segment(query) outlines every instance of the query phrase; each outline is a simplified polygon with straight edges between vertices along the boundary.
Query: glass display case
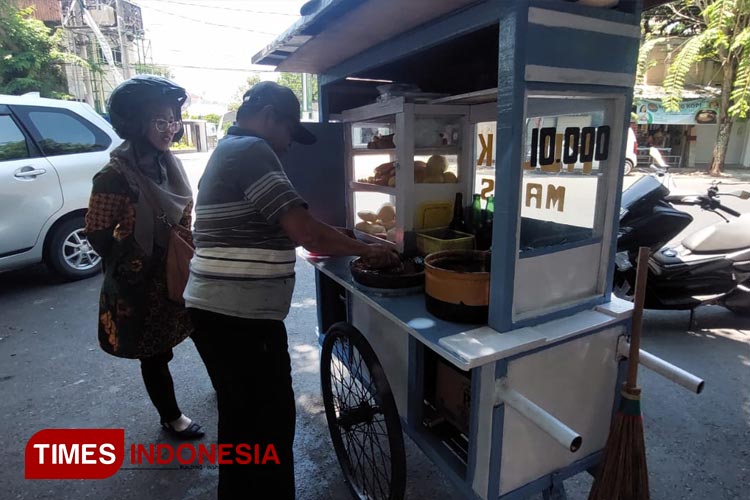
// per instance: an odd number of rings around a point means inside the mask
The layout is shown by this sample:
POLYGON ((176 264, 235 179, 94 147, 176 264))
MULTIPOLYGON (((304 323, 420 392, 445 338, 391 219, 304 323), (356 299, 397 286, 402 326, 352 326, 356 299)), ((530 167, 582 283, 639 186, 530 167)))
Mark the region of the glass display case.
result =
POLYGON ((470 186, 472 171, 471 158, 464 155, 471 150, 471 138, 467 130, 468 107, 460 106, 413 104, 397 98, 344 112, 348 194, 347 198, 348 226, 354 228, 358 237, 370 241, 376 238, 392 242, 403 252, 406 234, 422 227, 425 220, 430 220, 430 224, 447 226, 449 221, 442 218, 424 218, 424 211, 441 205, 452 204, 457 192, 467 195, 470 186))
POLYGON ((623 121, 621 98, 605 96, 575 96, 538 94, 528 96, 522 146, 522 181, 520 185, 520 223, 516 277, 514 297, 514 315, 518 318, 588 300, 601 295, 605 288, 611 242, 603 236, 611 232, 612 211, 615 204, 623 121), (537 283, 543 279, 546 287, 541 292, 537 283))

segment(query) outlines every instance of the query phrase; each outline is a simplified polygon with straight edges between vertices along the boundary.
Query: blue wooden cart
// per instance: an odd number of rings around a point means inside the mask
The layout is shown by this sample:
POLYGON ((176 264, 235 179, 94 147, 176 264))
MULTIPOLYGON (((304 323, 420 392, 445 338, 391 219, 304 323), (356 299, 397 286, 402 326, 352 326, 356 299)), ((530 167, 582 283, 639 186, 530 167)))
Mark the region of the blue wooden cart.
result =
MULTIPOLYGON (((356 227, 357 213, 389 201, 396 209, 395 225, 387 236, 398 249, 409 252, 428 211, 449 207, 455 194, 494 193, 495 211, 492 238, 489 318, 486 325, 469 325, 444 321, 427 312, 423 292, 390 296, 359 287, 351 278, 348 258, 309 258, 316 270, 323 398, 332 438, 345 477, 355 498, 402 498, 406 473, 402 429, 448 476, 469 499, 515 499, 543 491, 545 498, 565 498, 563 480, 599 464, 621 385, 632 306, 611 296, 625 143, 640 36, 640 2, 624 1, 608 9, 569 1, 453 0, 320 0, 307 4, 304 17, 253 59, 255 63, 275 65, 277 70, 319 74, 320 123, 310 124, 320 139, 315 147, 293 149, 284 162, 289 176, 317 216, 333 225, 356 227), (454 176, 435 182, 418 182, 414 162, 442 155, 454 176), (387 183, 368 174, 375 166, 390 162, 395 166, 387 183)), ((697 392, 701 381, 653 357, 643 356, 651 366, 697 392)))

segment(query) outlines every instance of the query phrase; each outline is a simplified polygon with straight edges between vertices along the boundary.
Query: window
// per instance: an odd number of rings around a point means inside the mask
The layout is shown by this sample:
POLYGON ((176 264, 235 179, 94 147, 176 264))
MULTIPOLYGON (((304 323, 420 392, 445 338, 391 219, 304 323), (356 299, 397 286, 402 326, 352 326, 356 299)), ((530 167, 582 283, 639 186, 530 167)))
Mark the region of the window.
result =
POLYGON ((27 108, 26 117, 37 130, 39 145, 44 155, 51 156, 100 151, 106 150, 111 142, 110 138, 103 132, 81 118, 69 111, 60 109, 27 108))
POLYGON ((29 154, 25 137, 13 120, 9 115, 0 115, 0 161, 7 161, 28 158, 29 154))
POLYGON ((529 115, 526 121, 521 213, 520 252, 544 247, 568 244, 600 237, 603 223, 599 192, 608 163, 612 132, 606 106, 602 101, 574 99, 529 98, 529 115))

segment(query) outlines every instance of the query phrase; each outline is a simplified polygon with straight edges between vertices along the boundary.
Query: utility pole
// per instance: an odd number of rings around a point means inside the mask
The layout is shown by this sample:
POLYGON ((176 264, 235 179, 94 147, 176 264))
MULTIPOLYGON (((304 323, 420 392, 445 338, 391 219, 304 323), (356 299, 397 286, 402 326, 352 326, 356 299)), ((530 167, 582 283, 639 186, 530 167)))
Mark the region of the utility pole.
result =
POLYGON ((116 4, 117 28, 120 44, 121 61, 123 72, 123 76, 126 80, 131 77, 131 74, 129 60, 129 56, 126 44, 127 38, 124 33, 125 29, 125 18, 124 11, 121 0, 115 0, 116 4))

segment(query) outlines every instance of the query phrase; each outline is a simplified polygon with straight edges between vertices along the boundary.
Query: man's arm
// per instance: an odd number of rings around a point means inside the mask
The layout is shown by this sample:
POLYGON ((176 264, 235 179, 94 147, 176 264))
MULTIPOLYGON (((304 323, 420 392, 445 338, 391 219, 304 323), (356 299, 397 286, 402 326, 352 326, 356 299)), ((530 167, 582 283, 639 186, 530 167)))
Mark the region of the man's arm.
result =
POLYGON ((307 251, 328 255, 350 255, 361 256, 371 260, 373 264, 385 266, 390 265, 397 265, 399 261, 398 255, 395 249, 382 245, 369 245, 348 237, 332 227, 314 218, 306 208, 299 206, 290 209, 280 217, 279 223, 289 238, 297 244, 303 246, 307 251))

